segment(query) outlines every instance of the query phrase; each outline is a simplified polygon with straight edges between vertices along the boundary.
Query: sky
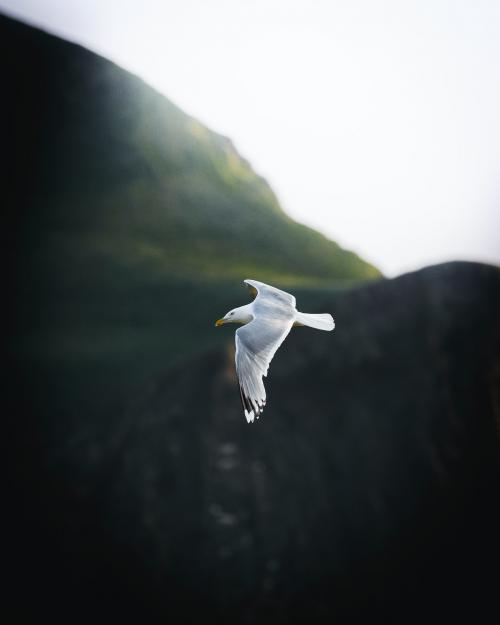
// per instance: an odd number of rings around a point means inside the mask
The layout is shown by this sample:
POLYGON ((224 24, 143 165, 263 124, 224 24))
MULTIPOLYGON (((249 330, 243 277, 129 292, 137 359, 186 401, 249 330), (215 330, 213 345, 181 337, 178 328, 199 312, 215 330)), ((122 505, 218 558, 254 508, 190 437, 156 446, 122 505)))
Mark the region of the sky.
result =
POLYGON ((141 0, 0 0, 0 10, 92 49, 138 75, 208 127, 231 138, 239 152, 269 181, 287 214, 315 228, 378 266, 386 275, 393 276, 431 264, 459 259, 500 264, 500 7, 499 0, 141 0))

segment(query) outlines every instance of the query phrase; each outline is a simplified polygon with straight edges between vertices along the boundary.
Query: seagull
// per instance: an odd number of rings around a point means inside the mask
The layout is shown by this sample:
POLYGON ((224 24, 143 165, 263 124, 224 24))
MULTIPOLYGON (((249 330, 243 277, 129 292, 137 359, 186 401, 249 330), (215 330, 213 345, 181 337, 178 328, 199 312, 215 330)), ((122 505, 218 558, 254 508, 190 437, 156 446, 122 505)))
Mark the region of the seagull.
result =
POLYGON ((255 299, 249 304, 231 310, 222 318, 214 322, 217 327, 231 322, 243 325, 235 333, 235 361, 241 399, 245 416, 248 423, 253 423, 255 418, 259 418, 266 404, 266 393, 262 378, 267 375, 269 365, 274 355, 289 333, 293 326, 306 326, 325 331, 331 331, 336 327, 331 314, 310 314, 297 311, 295 297, 284 291, 256 280, 246 279, 244 282, 255 299))

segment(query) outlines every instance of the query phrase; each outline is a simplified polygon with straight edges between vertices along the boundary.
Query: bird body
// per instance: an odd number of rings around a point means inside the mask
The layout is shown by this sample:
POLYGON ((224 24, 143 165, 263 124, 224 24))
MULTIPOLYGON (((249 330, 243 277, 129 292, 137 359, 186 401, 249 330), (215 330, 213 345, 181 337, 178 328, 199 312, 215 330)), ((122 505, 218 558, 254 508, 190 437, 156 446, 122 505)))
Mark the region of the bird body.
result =
POLYGON ((259 417, 266 403, 266 394, 262 378, 266 376, 271 360, 293 326, 307 326, 327 331, 333 330, 335 326, 332 316, 328 314, 310 314, 297 311, 295 296, 262 282, 248 279, 244 281, 255 298, 251 303, 231 310, 221 319, 216 322, 217 326, 232 323, 243 324, 235 333, 236 350, 235 355, 236 367, 244 413, 248 423, 259 417))

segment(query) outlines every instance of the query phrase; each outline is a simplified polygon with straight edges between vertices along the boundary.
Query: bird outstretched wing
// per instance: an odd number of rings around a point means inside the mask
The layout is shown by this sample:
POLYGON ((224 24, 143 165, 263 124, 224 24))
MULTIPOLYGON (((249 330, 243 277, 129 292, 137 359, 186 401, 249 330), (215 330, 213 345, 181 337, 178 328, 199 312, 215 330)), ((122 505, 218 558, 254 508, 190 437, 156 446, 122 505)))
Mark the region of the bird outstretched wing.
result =
POLYGON ((292 295, 275 287, 266 284, 255 280, 245 279, 244 281, 251 293, 255 298, 260 297, 261 299, 268 298, 281 301, 282 303, 295 308, 296 304, 296 298, 292 295))
POLYGON ((248 423, 253 422, 255 418, 259 418, 266 404, 266 393, 262 378, 267 375, 269 365, 274 355, 292 328, 293 322, 293 317, 288 318, 269 318, 265 315, 257 315, 254 320, 238 329, 235 334, 236 350, 235 358, 241 398, 246 419, 248 423))

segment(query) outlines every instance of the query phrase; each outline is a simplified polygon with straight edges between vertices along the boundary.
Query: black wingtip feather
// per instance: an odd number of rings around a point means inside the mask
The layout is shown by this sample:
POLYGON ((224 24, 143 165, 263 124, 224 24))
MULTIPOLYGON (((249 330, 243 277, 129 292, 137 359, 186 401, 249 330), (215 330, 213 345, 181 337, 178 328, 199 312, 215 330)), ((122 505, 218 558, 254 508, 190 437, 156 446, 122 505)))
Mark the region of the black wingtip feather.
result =
POLYGON ((240 395, 242 403, 243 409, 249 412, 254 410, 249 400, 244 394, 242 389, 240 385, 239 387, 240 395))
POLYGON ((255 418, 258 419, 262 413, 266 403, 265 399, 260 406, 257 402, 255 407, 252 402, 244 393, 242 387, 238 384, 239 388, 240 396, 242 404, 244 411, 249 413, 253 413, 255 418))

